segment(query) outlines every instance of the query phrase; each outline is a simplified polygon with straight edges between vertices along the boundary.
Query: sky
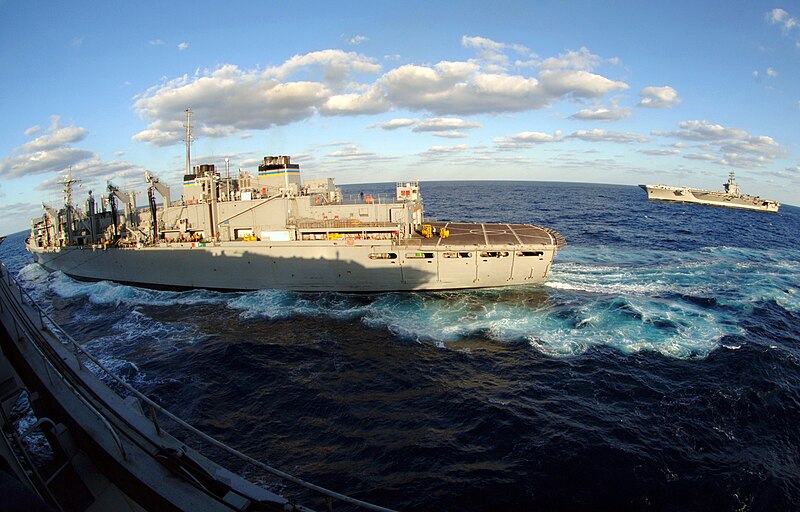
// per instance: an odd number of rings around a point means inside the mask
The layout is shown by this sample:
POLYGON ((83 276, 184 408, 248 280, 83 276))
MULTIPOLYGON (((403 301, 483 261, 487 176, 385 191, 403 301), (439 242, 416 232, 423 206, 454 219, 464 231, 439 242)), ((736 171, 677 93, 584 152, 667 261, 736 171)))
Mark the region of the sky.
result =
POLYGON ((412 2, 160 1, 112 2, 0 0, 0 235, 29 229, 31 218, 42 214, 42 203, 63 206, 61 181, 68 171, 79 183, 74 199, 81 205, 90 189, 102 196, 109 181, 124 190, 145 191, 145 170, 173 186, 173 200, 178 198, 185 165, 185 109, 192 108, 192 164, 209 163, 252 172, 266 155, 290 155, 307 177, 336 177, 337 184, 389 182, 410 179, 429 180, 527 180, 626 184, 653 183, 719 189, 732 170, 744 192, 800 206, 800 3, 776 1, 468 1, 412 2))

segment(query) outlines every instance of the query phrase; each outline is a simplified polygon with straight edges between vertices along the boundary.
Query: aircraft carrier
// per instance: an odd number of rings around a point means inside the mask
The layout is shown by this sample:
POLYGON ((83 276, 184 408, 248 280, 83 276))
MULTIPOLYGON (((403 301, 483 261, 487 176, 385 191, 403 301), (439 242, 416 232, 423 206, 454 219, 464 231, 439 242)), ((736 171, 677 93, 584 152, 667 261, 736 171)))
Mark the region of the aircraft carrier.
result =
POLYGON ((46 205, 44 216, 34 219, 27 247, 37 262, 50 271, 59 271, 81 280, 107 280, 147 287, 173 289, 205 288, 223 290, 281 289, 299 291, 369 292, 462 289, 542 284, 558 251, 567 241, 553 229, 529 224, 493 224, 425 221, 420 184, 415 181, 397 183, 394 196, 362 195, 346 199, 332 178, 301 179, 300 167, 287 156, 267 156, 254 172, 242 171, 232 178, 227 163, 224 175, 212 165, 190 166, 190 117, 187 109, 187 158, 181 198, 173 202, 168 185, 146 172, 148 206, 139 209, 134 195, 111 184, 98 202, 91 193, 81 209, 73 204, 71 175, 64 178, 64 206, 57 210, 46 205))
POLYGON ((684 187, 675 187, 664 185, 638 185, 646 191, 650 200, 690 203, 761 211, 772 212, 778 212, 781 204, 776 201, 766 199, 741 193, 735 179, 734 172, 730 172, 728 180, 723 186, 723 191, 714 191, 684 187))

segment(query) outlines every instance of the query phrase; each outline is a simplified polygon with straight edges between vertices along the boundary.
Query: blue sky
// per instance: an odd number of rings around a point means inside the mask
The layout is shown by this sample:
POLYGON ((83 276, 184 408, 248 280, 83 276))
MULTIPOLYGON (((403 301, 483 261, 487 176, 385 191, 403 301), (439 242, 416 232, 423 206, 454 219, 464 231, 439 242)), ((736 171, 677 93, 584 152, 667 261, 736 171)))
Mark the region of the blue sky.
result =
POLYGON ((60 179, 69 168, 82 185, 76 197, 82 204, 87 189, 101 195, 108 179, 125 190, 144 190, 145 169, 178 187, 184 166, 183 129, 185 107, 193 108, 193 161, 253 170, 264 155, 287 154, 302 165, 305 177, 335 176, 340 184, 417 178, 424 181, 460 179, 552 180, 627 184, 662 183, 718 189, 733 169, 743 191, 800 206, 800 4, 792 2, 596 2, 592 1, 466 2, 57 2, 0 0, 0 61, 4 71, 0 89, 0 235, 27 229, 43 203, 61 204, 60 179))

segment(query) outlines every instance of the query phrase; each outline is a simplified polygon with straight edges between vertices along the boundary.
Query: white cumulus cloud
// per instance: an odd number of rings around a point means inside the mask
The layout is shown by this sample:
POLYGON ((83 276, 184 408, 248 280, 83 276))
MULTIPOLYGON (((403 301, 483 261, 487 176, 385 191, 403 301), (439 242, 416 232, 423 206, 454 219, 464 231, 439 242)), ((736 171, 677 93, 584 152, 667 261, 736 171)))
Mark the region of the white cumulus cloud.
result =
POLYGON ((399 128, 410 127, 413 132, 419 132, 428 133, 434 136, 445 138, 465 138, 466 134, 459 130, 464 130, 482 127, 481 123, 457 118, 432 118, 423 120, 406 118, 397 118, 386 122, 373 125, 371 127, 379 127, 385 130, 395 130, 399 128))
POLYGON ((452 146, 443 146, 439 145, 433 146, 424 152, 423 152, 418 155, 426 161, 441 160, 464 154, 470 149, 468 145, 463 144, 452 146))
POLYGON ((588 142, 608 142, 628 144, 634 142, 648 142, 648 138, 634 133, 595 129, 591 130, 578 130, 567 137, 588 142))
POLYGON ((682 100, 675 89, 669 86, 652 86, 643 88, 640 92, 641 99, 638 106, 648 108, 670 108, 682 102, 682 100))
MULTIPOLYGON (((51 116, 51 124, 46 133, 29 142, 25 143, 22 147, 26 152, 46 151, 57 147, 76 142, 84 139, 88 132, 84 128, 72 126, 64 127, 60 125, 60 116, 51 116)), ((37 133, 39 126, 30 128, 25 131, 26 135, 37 133), (36 131, 31 129, 36 127, 36 131)))
POLYGON ((84 149, 64 147, 29 153, 19 153, 0 159, 0 176, 11 179, 29 175, 42 174, 54 172, 62 172, 84 160, 93 157, 94 153, 84 149))
POLYGON ((448 131, 438 131, 430 132, 431 135, 442 138, 457 139, 461 138, 465 138, 468 136, 464 133, 456 130, 450 130, 448 131))
POLYGON ((480 122, 468 121, 456 118, 433 118, 419 122, 413 127, 412 131, 417 132, 439 132, 452 130, 478 128, 482 126, 480 122))
POLYGON ((546 59, 540 63, 540 67, 545 70, 570 69, 590 71, 596 68, 603 60, 599 55, 592 54, 587 48, 583 47, 576 51, 571 50, 557 57, 553 57, 546 59))
MULTIPOLYGON (((0 176, 11 179, 29 175, 63 171, 95 155, 92 151, 77 148, 69 147, 70 144, 83 140, 88 133, 86 129, 74 126, 61 126, 59 116, 52 116, 50 125, 44 134, 14 149, 11 156, 0 159, 0 176)), ((40 132, 41 128, 36 126, 25 130, 25 135, 30 136, 40 132)))
POLYGON ((641 150, 638 152, 652 156, 668 156, 679 155, 680 151, 676 149, 650 149, 646 150, 641 150))
POLYGON ((699 154, 697 153, 688 154, 684 155, 684 158, 694 160, 712 161, 716 161, 718 158, 714 155, 706 153, 699 154))
POLYGON ((727 141, 719 146, 723 153, 734 154, 742 153, 758 155, 766 158, 773 159, 783 156, 784 151, 778 143, 772 138, 768 136, 748 136, 735 140, 727 141))
POLYGON ((712 161, 725 165, 746 168, 753 168, 764 167, 776 159, 784 156, 786 152, 774 138, 764 135, 752 135, 741 129, 733 127, 727 127, 704 120, 681 121, 678 125, 679 130, 667 132, 653 132, 653 135, 676 138, 682 140, 703 143, 700 149, 706 152, 685 154, 683 158, 712 161))
MULTIPOLYGON (((357 53, 333 49, 328 49, 309 53, 302 55, 295 55, 279 66, 268 68, 263 74, 264 78, 274 78, 280 80, 286 80, 293 75, 299 73, 311 74, 316 71, 321 71, 322 77, 318 80, 337 90, 353 80, 353 73, 377 74, 381 69, 380 65, 375 63, 373 59, 357 53)), ((317 79, 312 75, 310 79, 317 79)))
POLYGON ((786 31, 792 30, 798 27, 798 20, 790 15, 788 12, 780 8, 774 8, 765 15, 769 23, 779 25, 786 31))
POLYGON ((347 115, 374 114, 386 112, 389 108, 388 104, 382 90, 378 87, 374 86, 367 91, 362 93, 349 93, 330 96, 326 102, 320 106, 319 111, 322 115, 332 116, 335 115, 347 115))
POLYGON ((511 61, 504 51, 511 49, 524 55, 530 51, 522 45, 501 43, 487 38, 476 36, 465 36, 462 37, 462 46, 476 50, 479 61, 484 69, 490 72, 502 72, 508 69, 511 61))
POLYGON ((379 127, 385 130, 394 130, 400 128, 412 126, 418 123, 419 121, 418 119, 406 118, 396 118, 389 121, 373 125, 373 127, 379 127))
POLYGON ((358 45, 368 40, 369 39, 365 36, 361 35, 358 35, 351 37, 348 42, 352 45, 358 45))
MULTIPOLYGON (((576 52, 568 52, 539 72, 512 72, 507 69, 507 52, 529 53, 526 48, 475 36, 463 36, 462 45, 476 50, 479 58, 465 61, 441 61, 435 64, 404 64, 384 72, 373 58, 353 52, 330 49, 294 56, 276 66, 246 70, 229 64, 164 81, 136 97, 134 108, 141 117, 149 120, 149 126, 134 136, 134 140, 159 145, 177 144, 182 138, 183 111, 189 106, 195 113, 196 133, 214 137, 284 125, 317 116, 350 116, 388 112, 394 110, 421 112, 440 118, 451 118, 480 114, 500 114, 545 108, 559 101, 601 99, 607 94, 627 89, 628 84, 580 68, 591 68, 597 58, 584 48, 576 52)), ((581 112, 577 117, 609 118, 625 116, 625 110, 616 107, 607 111, 581 112)), ((439 136, 462 137, 464 129, 473 126, 458 126, 446 129, 430 129, 439 136)))
MULTIPOLYGON (((143 182, 142 174, 143 169, 139 166, 120 161, 105 162, 96 152, 85 149, 72 147, 71 144, 84 140, 89 130, 72 125, 66 126, 61 125, 59 116, 52 116, 50 126, 38 137, 14 149, 11 156, 0 158, 0 176, 4 179, 13 179, 33 175, 52 175, 38 184, 36 189, 41 191, 60 190, 63 186, 63 175, 69 172, 86 187, 96 186, 102 187, 106 179, 135 175, 143 182)), ((34 135, 42 131, 38 126, 25 130, 25 136, 34 135)))
POLYGON ((494 142, 500 150, 512 150, 529 148, 535 145, 552 142, 556 142, 560 140, 560 131, 552 135, 543 132, 525 131, 510 136, 494 138, 494 142))
MULTIPOLYGON (((281 82, 273 78, 264 77, 263 73, 242 71, 235 66, 227 65, 208 74, 190 78, 186 76, 168 82, 151 90, 135 102, 134 107, 141 116, 155 119, 148 128, 134 136, 134 140, 159 145, 177 144, 183 137, 184 109, 191 106, 199 131, 206 127, 225 127, 228 131, 207 130, 206 134, 211 136, 215 133, 226 134, 245 129, 263 129, 278 125, 283 125, 310 117, 329 100, 333 93, 324 84, 316 82, 281 82)), ((342 100, 337 107, 344 108, 346 101, 342 100)))
POLYGON ((30 127, 24 131, 24 136, 29 137, 38 133, 43 129, 40 125, 35 125, 30 127))
POLYGON ((612 105, 608 107, 599 106, 599 107, 588 109, 583 109, 570 116, 571 119, 595 121, 614 121, 626 118, 631 115, 631 108, 621 107, 617 103, 612 103, 612 105))
POLYGON ((705 120, 691 120, 678 123, 679 130, 668 132, 655 132, 652 134, 693 141, 721 141, 729 139, 736 139, 746 137, 747 133, 743 130, 737 128, 725 127, 721 125, 711 123, 705 120))
POLYGON ((609 93, 629 89, 628 84, 620 81, 615 81, 599 75, 585 71, 560 70, 556 71, 543 71, 540 75, 542 86, 549 96, 554 97, 597 98, 609 93))

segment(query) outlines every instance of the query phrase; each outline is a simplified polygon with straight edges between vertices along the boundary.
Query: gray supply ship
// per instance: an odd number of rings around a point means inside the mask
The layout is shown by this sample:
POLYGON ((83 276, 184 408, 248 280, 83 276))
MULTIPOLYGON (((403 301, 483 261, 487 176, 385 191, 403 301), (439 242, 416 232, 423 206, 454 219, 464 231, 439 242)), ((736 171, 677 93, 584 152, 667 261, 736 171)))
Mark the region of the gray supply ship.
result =
POLYGON ((723 191, 714 191, 681 187, 674 187, 663 185, 638 185, 648 193, 648 199, 653 200, 692 203, 707 205, 772 212, 778 212, 780 204, 776 201, 766 199, 741 193, 735 179, 734 172, 730 172, 728 180, 723 186, 723 191))
POLYGON ((363 195, 347 200, 332 178, 301 179, 300 168, 286 156, 266 156, 255 175, 241 170, 236 178, 226 169, 224 177, 211 165, 190 166, 190 129, 187 109, 187 162, 181 200, 171 201, 169 187, 147 172, 149 207, 139 210, 134 195, 109 184, 107 194, 98 203, 90 192, 83 209, 72 205, 72 176, 64 178, 65 205, 60 211, 46 206, 44 215, 34 220, 27 248, 41 266, 83 280, 108 280, 147 287, 177 289, 202 288, 224 290, 281 289, 299 291, 369 292, 482 288, 544 283, 558 249, 567 244, 563 237, 552 229, 528 224, 490 224, 425 221, 419 182, 398 183, 394 197, 363 195), (120 200, 124 210, 119 213, 116 201, 120 200), (164 204, 157 205, 156 194, 160 195, 164 204))

